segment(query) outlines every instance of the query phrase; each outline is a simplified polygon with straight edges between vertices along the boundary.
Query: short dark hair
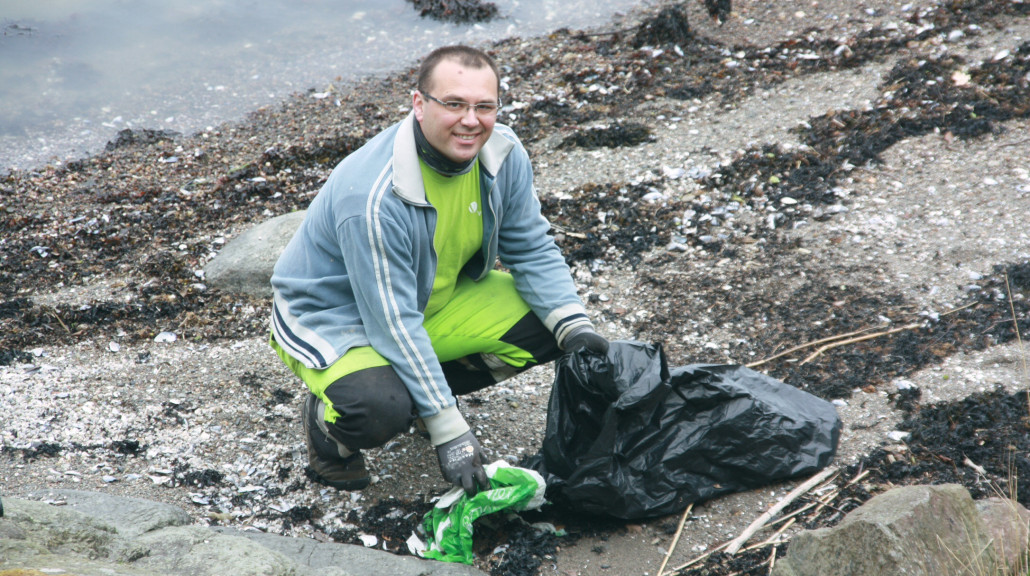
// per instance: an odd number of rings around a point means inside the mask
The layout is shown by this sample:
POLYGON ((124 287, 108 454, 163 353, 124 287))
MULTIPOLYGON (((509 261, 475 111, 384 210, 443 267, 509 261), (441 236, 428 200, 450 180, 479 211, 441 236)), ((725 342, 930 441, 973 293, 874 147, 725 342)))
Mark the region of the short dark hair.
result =
POLYGON ((493 59, 484 51, 464 45, 452 45, 438 48, 432 51, 423 61, 418 70, 416 89, 426 94, 434 70, 438 64, 444 60, 455 60, 462 66, 475 69, 490 68, 497 79, 498 94, 500 90, 500 76, 498 68, 493 59))

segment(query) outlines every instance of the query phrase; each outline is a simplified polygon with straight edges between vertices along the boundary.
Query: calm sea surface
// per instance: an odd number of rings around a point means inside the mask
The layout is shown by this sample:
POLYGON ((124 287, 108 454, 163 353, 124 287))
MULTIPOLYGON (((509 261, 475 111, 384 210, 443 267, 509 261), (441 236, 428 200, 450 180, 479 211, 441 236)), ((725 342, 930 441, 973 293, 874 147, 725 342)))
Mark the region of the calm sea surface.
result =
POLYGON ((124 128, 170 129, 188 134, 226 120, 240 119, 248 112, 309 88, 324 89, 330 82, 403 69, 433 47, 456 42, 476 44, 513 36, 529 37, 562 27, 581 28, 601 24, 643 2, 638 0, 495 0, 502 17, 481 25, 454 25, 421 18, 407 0, 0 0, 0 173, 11 168, 28 169, 59 160, 68 160, 95 152, 124 128))

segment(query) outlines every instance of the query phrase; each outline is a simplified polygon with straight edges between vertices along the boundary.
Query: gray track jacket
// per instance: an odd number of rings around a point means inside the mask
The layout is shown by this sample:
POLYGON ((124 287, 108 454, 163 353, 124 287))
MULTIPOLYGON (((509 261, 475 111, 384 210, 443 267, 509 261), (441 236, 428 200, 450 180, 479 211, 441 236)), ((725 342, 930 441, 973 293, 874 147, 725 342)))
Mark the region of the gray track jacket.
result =
MULTIPOLYGON (((454 407, 455 402, 421 321, 432 289, 437 260, 433 242, 437 211, 426 201, 413 132, 414 115, 380 133, 336 167, 308 209, 305 219, 277 262, 271 281, 274 291, 272 326, 276 342, 291 355, 310 368, 326 368, 352 347, 370 345, 391 363, 411 394, 420 416, 427 419, 454 407)), ((499 124, 479 154, 484 225, 482 249, 462 270, 475 280, 485 276, 498 259, 513 275, 518 292, 561 344, 572 329, 590 323, 564 260, 551 235, 534 190, 529 156, 509 127, 499 124)))

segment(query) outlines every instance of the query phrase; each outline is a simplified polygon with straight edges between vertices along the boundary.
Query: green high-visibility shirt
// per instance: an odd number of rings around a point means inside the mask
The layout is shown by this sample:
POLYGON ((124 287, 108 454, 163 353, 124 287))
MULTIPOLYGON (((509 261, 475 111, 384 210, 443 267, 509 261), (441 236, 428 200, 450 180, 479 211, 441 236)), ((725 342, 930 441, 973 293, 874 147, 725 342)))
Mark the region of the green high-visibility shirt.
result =
POLYGON ((450 177, 440 174, 420 160, 420 165, 427 199, 437 211, 437 222, 433 240, 437 258, 437 266, 431 294, 424 313, 425 318, 431 316, 449 301, 462 268, 482 246, 483 224, 478 160, 474 164, 472 170, 462 175, 450 177))

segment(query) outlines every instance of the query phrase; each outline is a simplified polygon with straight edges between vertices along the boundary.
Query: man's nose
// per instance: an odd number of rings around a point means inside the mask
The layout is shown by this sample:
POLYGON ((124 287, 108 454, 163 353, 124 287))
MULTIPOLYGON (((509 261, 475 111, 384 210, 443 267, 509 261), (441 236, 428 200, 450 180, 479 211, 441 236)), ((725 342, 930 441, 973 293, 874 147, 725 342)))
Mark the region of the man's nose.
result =
POLYGON ((469 106, 466 110, 462 118, 462 124, 468 126, 477 126, 480 122, 478 116, 476 115, 474 107, 469 106))

